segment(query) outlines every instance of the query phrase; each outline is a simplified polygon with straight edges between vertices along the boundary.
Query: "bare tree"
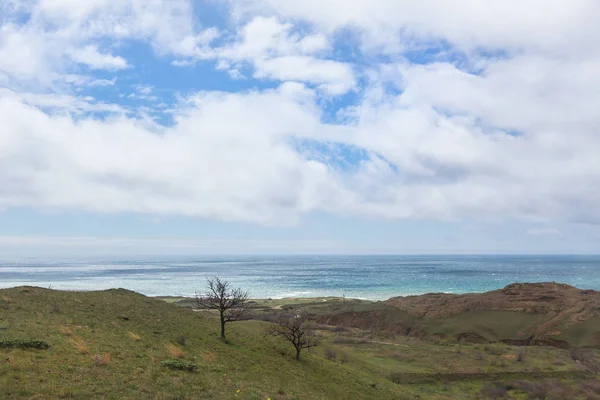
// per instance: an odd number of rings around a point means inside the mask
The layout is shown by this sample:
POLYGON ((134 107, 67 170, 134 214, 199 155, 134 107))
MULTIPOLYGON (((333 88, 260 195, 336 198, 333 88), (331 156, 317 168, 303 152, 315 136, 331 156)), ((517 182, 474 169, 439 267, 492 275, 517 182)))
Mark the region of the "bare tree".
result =
POLYGON ((302 349, 310 348, 318 345, 318 338, 315 336, 313 331, 308 328, 306 315, 297 315, 293 316, 282 316, 272 323, 266 330, 267 335, 283 337, 293 345, 296 351, 296 360, 299 361, 302 349))
POLYGON ((225 339, 225 323, 242 320, 246 311, 245 306, 248 300, 249 295, 247 291, 244 291, 240 288, 231 288, 230 282, 222 280, 217 277, 207 278, 207 289, 205 293, 196 293, 196 299, 198 307, 208 309, 217 310, 220 316, 221 338, 225 339))

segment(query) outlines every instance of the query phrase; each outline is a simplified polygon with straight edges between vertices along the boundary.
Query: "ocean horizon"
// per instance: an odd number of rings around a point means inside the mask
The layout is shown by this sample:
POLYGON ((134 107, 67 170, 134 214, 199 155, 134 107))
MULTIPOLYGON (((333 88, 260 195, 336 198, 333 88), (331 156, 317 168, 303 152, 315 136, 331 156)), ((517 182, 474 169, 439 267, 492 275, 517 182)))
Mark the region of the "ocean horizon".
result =
POLYGON ((384 255, 366 256, 180 256, 68 258, 44 259, 26 258, 0 262, 0 288, 20 286, 37 286, 65 290, 100 290, 112 288, 124 288, 150 296, 192 296, 198 291, 202 291, 207 277, 218 276, 248 291, 253 298, 313 297, 330 296, 380 300, 396 296, 415 295, 434 292, 456 293, 481 292, 498 289, 515 282, 539 282, 552 281, 569 284, 582 289, 600 289, 600 255, 424 255, 398 256, 384 255))

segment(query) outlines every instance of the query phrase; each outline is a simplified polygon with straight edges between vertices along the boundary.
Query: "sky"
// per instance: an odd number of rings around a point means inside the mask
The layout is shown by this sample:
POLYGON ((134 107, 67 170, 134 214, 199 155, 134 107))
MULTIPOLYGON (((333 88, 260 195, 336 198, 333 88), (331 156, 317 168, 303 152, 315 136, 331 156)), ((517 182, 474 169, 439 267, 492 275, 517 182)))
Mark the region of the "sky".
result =
POLYGON ((0 255, 179 254, 367 254, 600 253, 600 2, 593 0, 328 0, 0 0, 0 255))

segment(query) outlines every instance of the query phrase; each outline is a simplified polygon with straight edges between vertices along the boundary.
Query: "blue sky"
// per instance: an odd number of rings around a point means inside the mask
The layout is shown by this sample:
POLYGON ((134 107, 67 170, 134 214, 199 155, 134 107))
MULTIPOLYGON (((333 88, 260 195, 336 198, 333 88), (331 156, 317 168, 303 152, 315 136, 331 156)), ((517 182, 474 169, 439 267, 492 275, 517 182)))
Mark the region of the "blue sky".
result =
POLYGON ((598 253, 600 241, 600 163, 599 159, 600 47, 598 43, 600 7, 595 1, 457 1, 337 0, 328 2, 279 0, 86 0, 0 0, 0 252, 11 255, 127 254, 320 253, 450 254, 479 253, 598 253))

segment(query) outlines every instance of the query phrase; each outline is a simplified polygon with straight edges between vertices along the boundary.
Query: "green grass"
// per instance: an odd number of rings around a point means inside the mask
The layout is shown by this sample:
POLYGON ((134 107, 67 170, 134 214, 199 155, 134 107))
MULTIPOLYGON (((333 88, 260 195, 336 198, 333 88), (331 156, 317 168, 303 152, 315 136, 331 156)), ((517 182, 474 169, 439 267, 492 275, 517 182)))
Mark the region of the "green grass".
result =
POLYGON ((504 311, 481 311, 466 313, 448 318, 436 319, 427 319, 419 322, 420 327, 430 334, 436 334, 450 336, 457 336, 463 334, 474 334, 490 342, 506 339, 525 339, 531 335, 534 327, 544 317, 540 315, 520 312, 504 311))
POLYGON ((600 317, 595 317, 582 323, 572 325, 563 330, 560 334, 556 335, 554 338, 558 340, 563 340, 568 342, 575 346, 586 347, 584 346, 595 347, 600 347, 600 317))
POLYGON ((319 348, 305 354, 302 362, 294 362, 291 347, 276 338, 264 337, 264 323, 253 321, 228 324, 228 343, 218 339, 217 320, 208 312, 199 313, 125 290, 112 290, 97 292, 63 292, 37 288, 14 288, 0 291, 0 326, 7 328, 0 331, 2 340, 22 339, 47 341, 52 347, 48 350, 14 349, 0 349, 0 398, 71 399, 192 399, 383 399, 414 398, 411 389, 394 384, 385 377, 372 374, 351 363, 343 365, 325 360, 319 348), (162 366, 161 361, 173 359, 170 348, 174 345, 184 351, 183 360, 197 365, 197 372, 172 370, 162 366), (95 362, 94 355, 99 360, 108 353, 111 361, 104 365, 95 362), (177 343, 185 337, 185 346, 177 343))
MULTIPOLYGON (((41 340, 51 346, 45 350, 26 348, 0 348, 0 398, 17 399, 310 399, 457 399, 482 398, 479 391, 491 379, 539 379, 545 377, 574 388, 589 379, 584 366, 573 361, 567 350, 539 346, 524 348, 499 344, 481 344, 457 343, 451 336, 469 331, 491 340, 504 336, 521 338, 536 320, 537 315, 511 312, 473 313, 437 320, 418 320, 381 303, 337 298, 258 300, 253 304, 255 312, 281 310, 310 312, 320 320, 329 313, 374 312, 385 324, 410 323, 440 337, 435 340, 424 340, 387 333, 371 329, 335 329, 322 323, 315 325, 322 344, 304 353, 302 362, 294 362, 292 347, 277 338, 264 335, 265 322, 254 320, 228 324, 228 342, 219 339, 217 319, 211 312, 195 312, 185 306, 189 299, 168 298, 164 301, 123 290, 92 292, 65 292, 36 288, 0 289, 0 343, 34 343, 41 340), (324 354, 325 348, 336 354, 335 360, 327 359, 324 354), (524 349, 525 355, 520 361, 516 357, 524 349)), ((511 390, 513 397, 526 399, 516 390, 511 390)), ((567 331, 571 335, 583 335, 578 331, 567 331)))

